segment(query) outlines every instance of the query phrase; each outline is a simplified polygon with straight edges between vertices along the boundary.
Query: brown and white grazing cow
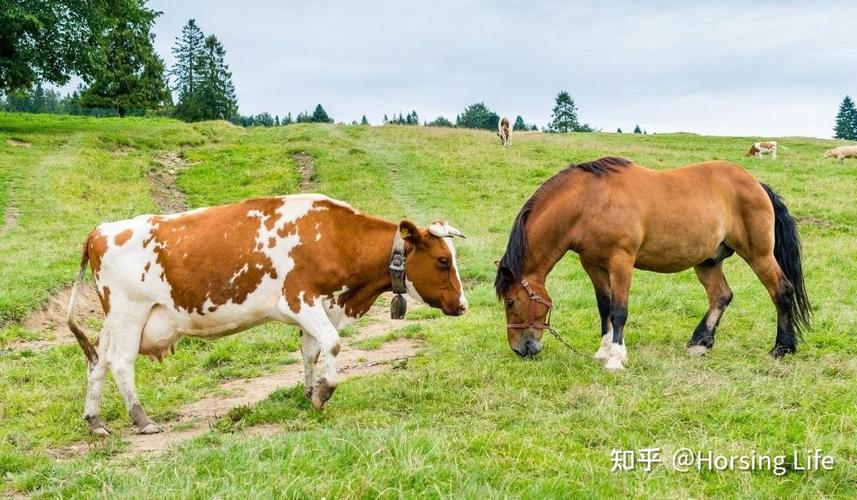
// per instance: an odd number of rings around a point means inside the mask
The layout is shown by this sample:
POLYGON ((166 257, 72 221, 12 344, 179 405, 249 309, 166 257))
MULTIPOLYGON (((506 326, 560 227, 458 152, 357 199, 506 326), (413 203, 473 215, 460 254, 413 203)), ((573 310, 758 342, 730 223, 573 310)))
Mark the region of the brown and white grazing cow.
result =
POLYGON ((857 145, 851 145, 849 146, 840 146, 829 150, 824 153, 824 158, 836 157, 838 162, 843 162, 844 158, 848 158, 850 157, 857 158, 857 145))
POLYGON ((89 234, 84 245, 80 269, 69 304, 68 324, 90 362, 84 417, 95 435, 110 434, 100 421, 100 404, 106 372, 110 368, 131 418, 141 433, 160 432, 143 411, 135 389, 134 364, 139 353, 161 360, 182 336, 216 339, 268 321, 277 321, 300 326, 307 395, 318 410, 322 408, 338 384, 336 357, 341 347, 338 331, 366 313, 380 294, 391 289, 390 255, 395 245, 406 257, 404 280, 407 293, 450 315, 462 315, 467 308, 450 237, 464 235, 444 222, 435 222, 423 230, 407 219, 396 223, 364 215, 344 203, 320 195, 310 194, 258 199, 164 216, 146 215, 127 220, 101 224, 89 234), (75 302, 88 261, 106 316, 95 348, 74 321, 75 302), (324 376, 315 381, 313 371, 320 352, 325 358, 324 376))
POLYGON ((511 129, 510 120, 506 117, 502 117, 498 123, 498 132, 497 134, 499 137, 503 146, 511 146, 511 129))
POLYGON ((748 152, 746 156, 754 156, 758 158, 761 158, 763 154, 771 154, 774 161, 777 157, 777 150, 778 146, 776 141, 768 141, 766 142, 758 142, 753 144, 748 152))

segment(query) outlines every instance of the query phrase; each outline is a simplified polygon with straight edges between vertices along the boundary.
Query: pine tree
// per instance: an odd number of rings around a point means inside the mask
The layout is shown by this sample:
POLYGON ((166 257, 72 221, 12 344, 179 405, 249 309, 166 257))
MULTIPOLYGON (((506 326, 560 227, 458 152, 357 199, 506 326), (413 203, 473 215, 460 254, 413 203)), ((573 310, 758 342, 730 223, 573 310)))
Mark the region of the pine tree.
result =
POLYGON ((834 129, 834 138, 838 139, 857 140, 857 108, 850 96, 846 95, 841 104, 838 112, 836 116, 836 121, 834 129))
POLYGON ((214 34, 205 38, 204 47, 200 60, 199 74, 200 78, 193 96, 198 114, 195 118, 200 120, 217 119, 223 119, 227 120, 237 113, 238 108, 232 76, 225 61, 225 50, 214 34))
POLYGON ((281 124, 283 126, 292 124, 293 122, 291 112, 288 112, 286 116, 282 119, 281 124))
POLYGON ((155 52, 153 46, 154 36, 150 31, 158 14, 152 11, 150 16, 144 21, 133 24, 127 21, 122 21, 107 32, 98 45, 92 77, 88 79, 89 86, 81 90, 78 103, 84 107, 107 108, 114 109, 120 117, 124 117, 130 109, 144 110, 148 108, 156 108, 172 102, 164 76, 164 63, 155 52))
POLYGON ((549 132, 560 133, 573 132, 582 130, 577 117, 577 107, 574 101, 568 92, 563 90, 559 92, 556 98, 555 105, 552 111, 552 120, 548 127, 549 132))
POLYGON ((623 133, 621 128, 617 128, 617 133, 621 134, 623 133))
POLYGON ((634 134, 642 134, 642 130, 640 129, 639 125, 636 125, 633 131, 634 134))
POLYGON ((180 37, 176 37, 176 43, 172 49, 176 62, 169 74, 174 78, 174 88, 178 93, 178 100, 181 105, 194 92, 196 84, 200 78, 198 72, 204 47, 205 36, 193 18, 183 28, 180 37))
POLYGON ((522 116, 518 115, 515 120, 514 124, 513 125, 513 131, 524 131, 528 130, 528 128, 523 119, 522 116))
POLYGON ((366 116, 364 115, 363 114, 360 124, 363 125, 369 125, 369 123, 366 116))
POLYGON ((318 104, 315 109, 311 117, 313 122, 320 123, 332 123, 334 120, 330 117, 328 115, 324 109, 321 104, 318 104))

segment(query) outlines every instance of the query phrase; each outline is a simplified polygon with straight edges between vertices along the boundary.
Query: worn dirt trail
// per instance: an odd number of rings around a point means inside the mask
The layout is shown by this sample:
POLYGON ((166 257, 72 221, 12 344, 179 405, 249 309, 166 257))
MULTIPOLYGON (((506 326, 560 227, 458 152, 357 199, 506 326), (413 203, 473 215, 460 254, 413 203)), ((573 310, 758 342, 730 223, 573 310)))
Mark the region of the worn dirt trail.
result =
MULTIPOLYGON (((275 373, 250 379, 238 379, 222 384, 210 395, 188 404, 178 410, 176 418, 168 422, 156 422, 162 427, 163 433, 148 435, 136 434, 133 429, 127 429, 118 436, 128 444, 122 455, 131 456, 148 453, 160 453, 183 441, 203 434, 220 418, 234 408, 253 405, 264 400, 277 388, 303 385, 303 366, 299 353, 295 353, 296 362, 285 366, 275 373)), ((343 381, 351 377, 370 375, 393 369, 397 362, 414 357, 420 346, 420 341, 401 338, 384 343, 378 349, 364 350, 354 346, 360 341, 387 333, 404 325, 404 321, 390 320, 388 310, 375 306, 368 316, 372 319, 371 323, 359 329, 357 334, 343 339, 343 347, 337 358, 337 365, 343 381)), ((48 454, 61 459, 75 458, 92 449, 107 445, 108 441, 93 439, 62 448, 48 450, 48 454)), ((278 426, 266 425, 244 430, 249 435, 271 435, 278 433, 278 426)), ((317 367, 323 367, 323 359, 319 359, 317 367)))

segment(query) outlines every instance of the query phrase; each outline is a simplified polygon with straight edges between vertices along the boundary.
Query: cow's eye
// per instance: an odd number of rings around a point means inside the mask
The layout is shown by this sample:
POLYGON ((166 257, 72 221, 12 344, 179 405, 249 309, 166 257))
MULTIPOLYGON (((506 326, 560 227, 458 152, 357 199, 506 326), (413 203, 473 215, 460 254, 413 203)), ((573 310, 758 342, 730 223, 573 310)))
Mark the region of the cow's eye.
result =
POLYGON ((438 258, 438 263, 441 268, 445 269, 449 268, 449 260, 445 257, 442 257, 438 258))

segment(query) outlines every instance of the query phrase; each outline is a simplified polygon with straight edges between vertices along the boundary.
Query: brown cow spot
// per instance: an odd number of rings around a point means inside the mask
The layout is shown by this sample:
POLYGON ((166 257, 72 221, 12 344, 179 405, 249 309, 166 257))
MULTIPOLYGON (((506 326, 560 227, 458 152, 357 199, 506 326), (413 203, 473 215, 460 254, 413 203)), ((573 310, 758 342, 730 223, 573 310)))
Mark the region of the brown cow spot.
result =
POLYGON ((104 286, 102 290, 99 294, 99 296, 105 316, 107 316, 110 310, 110 289, 108 286, 104 286))
POLYGON ((115 235, 114 241, 117 246, 121 246, 125 243, 131 238, 133 234, 133 230, 129 228, 115 235))
POLYGON ((176 307, 201 314, 206 312, 205 304, 208 300, 215 307, 231 302, 241 304, 259 285, 265 277, 278 278, 273 262, 261 250, 255 241, 263 220, 266 226, 274 227, 278 215, 276 211, 284 203, 279 197, 244 201, 237 204, 210 208, 204 211, 185 214, 175 217, 152 217, 152 233, 143 245, 154 244, 153 249, 164 272, 162 276, 171 286, 171 294, 176 307), (263 217, 251 216, 250 213, 261 213, 263 217))
POLYGON ((95 229, 90 234, 87 240, 88 250, 92 272, 97 282, 98 278, 99 280, 102 258, 107 250, 108 242, 107 237, 97 229, 95 229))

